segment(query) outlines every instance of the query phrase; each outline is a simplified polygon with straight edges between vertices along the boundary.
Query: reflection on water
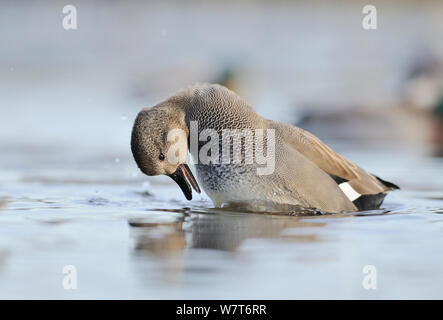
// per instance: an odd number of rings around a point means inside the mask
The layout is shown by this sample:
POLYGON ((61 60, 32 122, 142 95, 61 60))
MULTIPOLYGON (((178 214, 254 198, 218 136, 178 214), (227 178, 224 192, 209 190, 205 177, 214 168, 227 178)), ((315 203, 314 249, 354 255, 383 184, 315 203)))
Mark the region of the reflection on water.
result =
MULTIPOLYGON (((155 257, 158 262, 159 275, 164 282, 179 284, 186 282, 187 274, 194 274, 198 275, 203 273, 216 275, 220 265, 211 263, 188 265, 184 250, 206 249, 235 252, 246 239, 277 239, 282 237, 286 240, 299 241, 318 241, 316 234, 297 234, 296 229, 304 226, 319 227, 326 225, 323 223, 302 222, 296 217, 289 217, 269 216, 223 212, 218 211, 201 213, 188 211, 173 219, 168 222, 164 221, 156 222, 160 219, 155 217, 156 213, 152 216, 140 218, 130 219, 129 224, 131 228, 130 233, 134 241, 134 258, 136 262, 155 257), (282 236, 282 231, 286 229, 293 231, 287 232, 282 236)), ((138 271, 143 278, 143 267, 138 271)))
MULTIPOLYGON (((299 217, 287 217, 274 215, 252 214, 240 214, 222 210, 217 210, 203 213, 189 211, 174 222, 168 223, 154 223, 145 218, 129 220, 130 227, 138 229, 134 233, 135 249, 155 254, 161 254, 170 251, 182 250, 186 248, 202 248, 229 251, 235 251, 246 239, 260 238, 271 239, 280 238, 283 230, 305 227, 323 227, 326 223, 321 223, 301 221, 299 217)), ((286 234, 284 238, 296 241, 319 241, 316 235, 309 234, 295 235, 286 234)))
POLYGON ((130 219, 128 223, 132 227, 131 234, 135 241, 135 250, 142 252, 146 251, 159 256, 172 252, 183 250, 186 246, 186 242, 183 227, 184 216, 174 219, 175 221, 170 223, 164 222, 154 222, 158 220, 154 218, 138 218, 130 219))

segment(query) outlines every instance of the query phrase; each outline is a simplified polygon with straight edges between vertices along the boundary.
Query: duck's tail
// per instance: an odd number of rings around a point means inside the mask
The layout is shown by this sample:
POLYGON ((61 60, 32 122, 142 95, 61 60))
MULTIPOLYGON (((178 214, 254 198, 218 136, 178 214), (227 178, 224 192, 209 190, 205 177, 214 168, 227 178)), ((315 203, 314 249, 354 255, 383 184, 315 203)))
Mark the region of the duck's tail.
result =
POLYGON ((373 175, 376 179, 386 187, 386 191, 375 194, 362 195, 353 201, 354 205, 358 208, 359 211, 378 209, 382 204, 385 197, 389 191, 393 190, 400 189, 400 187, 390 182, 386 181, 382 179, 377 176, 373 175))

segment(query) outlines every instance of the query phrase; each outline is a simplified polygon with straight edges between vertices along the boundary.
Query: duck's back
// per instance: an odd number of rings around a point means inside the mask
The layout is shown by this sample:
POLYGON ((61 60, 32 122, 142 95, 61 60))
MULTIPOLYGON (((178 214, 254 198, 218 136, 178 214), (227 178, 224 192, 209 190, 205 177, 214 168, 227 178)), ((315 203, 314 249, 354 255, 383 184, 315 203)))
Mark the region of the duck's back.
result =
POLYGON ((186 110, 186 120, 189 126, 191 121, 198 122, 199 130, 210 129, 220 130, 267 128, 267 121, 258 115, 252 107, 242 98, 232 91, 223 86, 215 84, 198 84, 182 90, 179 94, 187 97, 186 110))

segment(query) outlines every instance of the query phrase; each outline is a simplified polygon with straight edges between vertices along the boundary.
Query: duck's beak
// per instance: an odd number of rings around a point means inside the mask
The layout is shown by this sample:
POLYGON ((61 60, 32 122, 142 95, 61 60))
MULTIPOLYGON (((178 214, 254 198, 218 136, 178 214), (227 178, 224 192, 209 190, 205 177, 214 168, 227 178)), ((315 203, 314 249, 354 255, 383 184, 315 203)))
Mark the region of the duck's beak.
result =
POLYGON ((190 183, 192 187, 197 193, 201 192, 197 182, 187 164, 184 163, 179 165, 177 169, 173 174, 169 175, 179 186, 184 194, 187 200, 191 200, 192 198, 192 190, 189 184, 190 183))

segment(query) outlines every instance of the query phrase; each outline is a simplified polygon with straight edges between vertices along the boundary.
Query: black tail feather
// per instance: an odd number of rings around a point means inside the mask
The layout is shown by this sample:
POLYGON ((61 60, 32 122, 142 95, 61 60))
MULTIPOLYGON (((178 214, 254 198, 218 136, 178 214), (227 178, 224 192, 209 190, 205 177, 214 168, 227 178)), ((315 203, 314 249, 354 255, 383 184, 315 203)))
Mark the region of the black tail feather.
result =
POLYGON ((386 181, 382 179, 377 176, 373 175, 373 176, 387 187, 394 189, 399 189, 401 188, 393 183, 386 181))
POLYGON ((339 185, 343 183, 345 183, 349 181, 349 180, 336 176, 332 174, 330 174, 330 177, 339 185))

